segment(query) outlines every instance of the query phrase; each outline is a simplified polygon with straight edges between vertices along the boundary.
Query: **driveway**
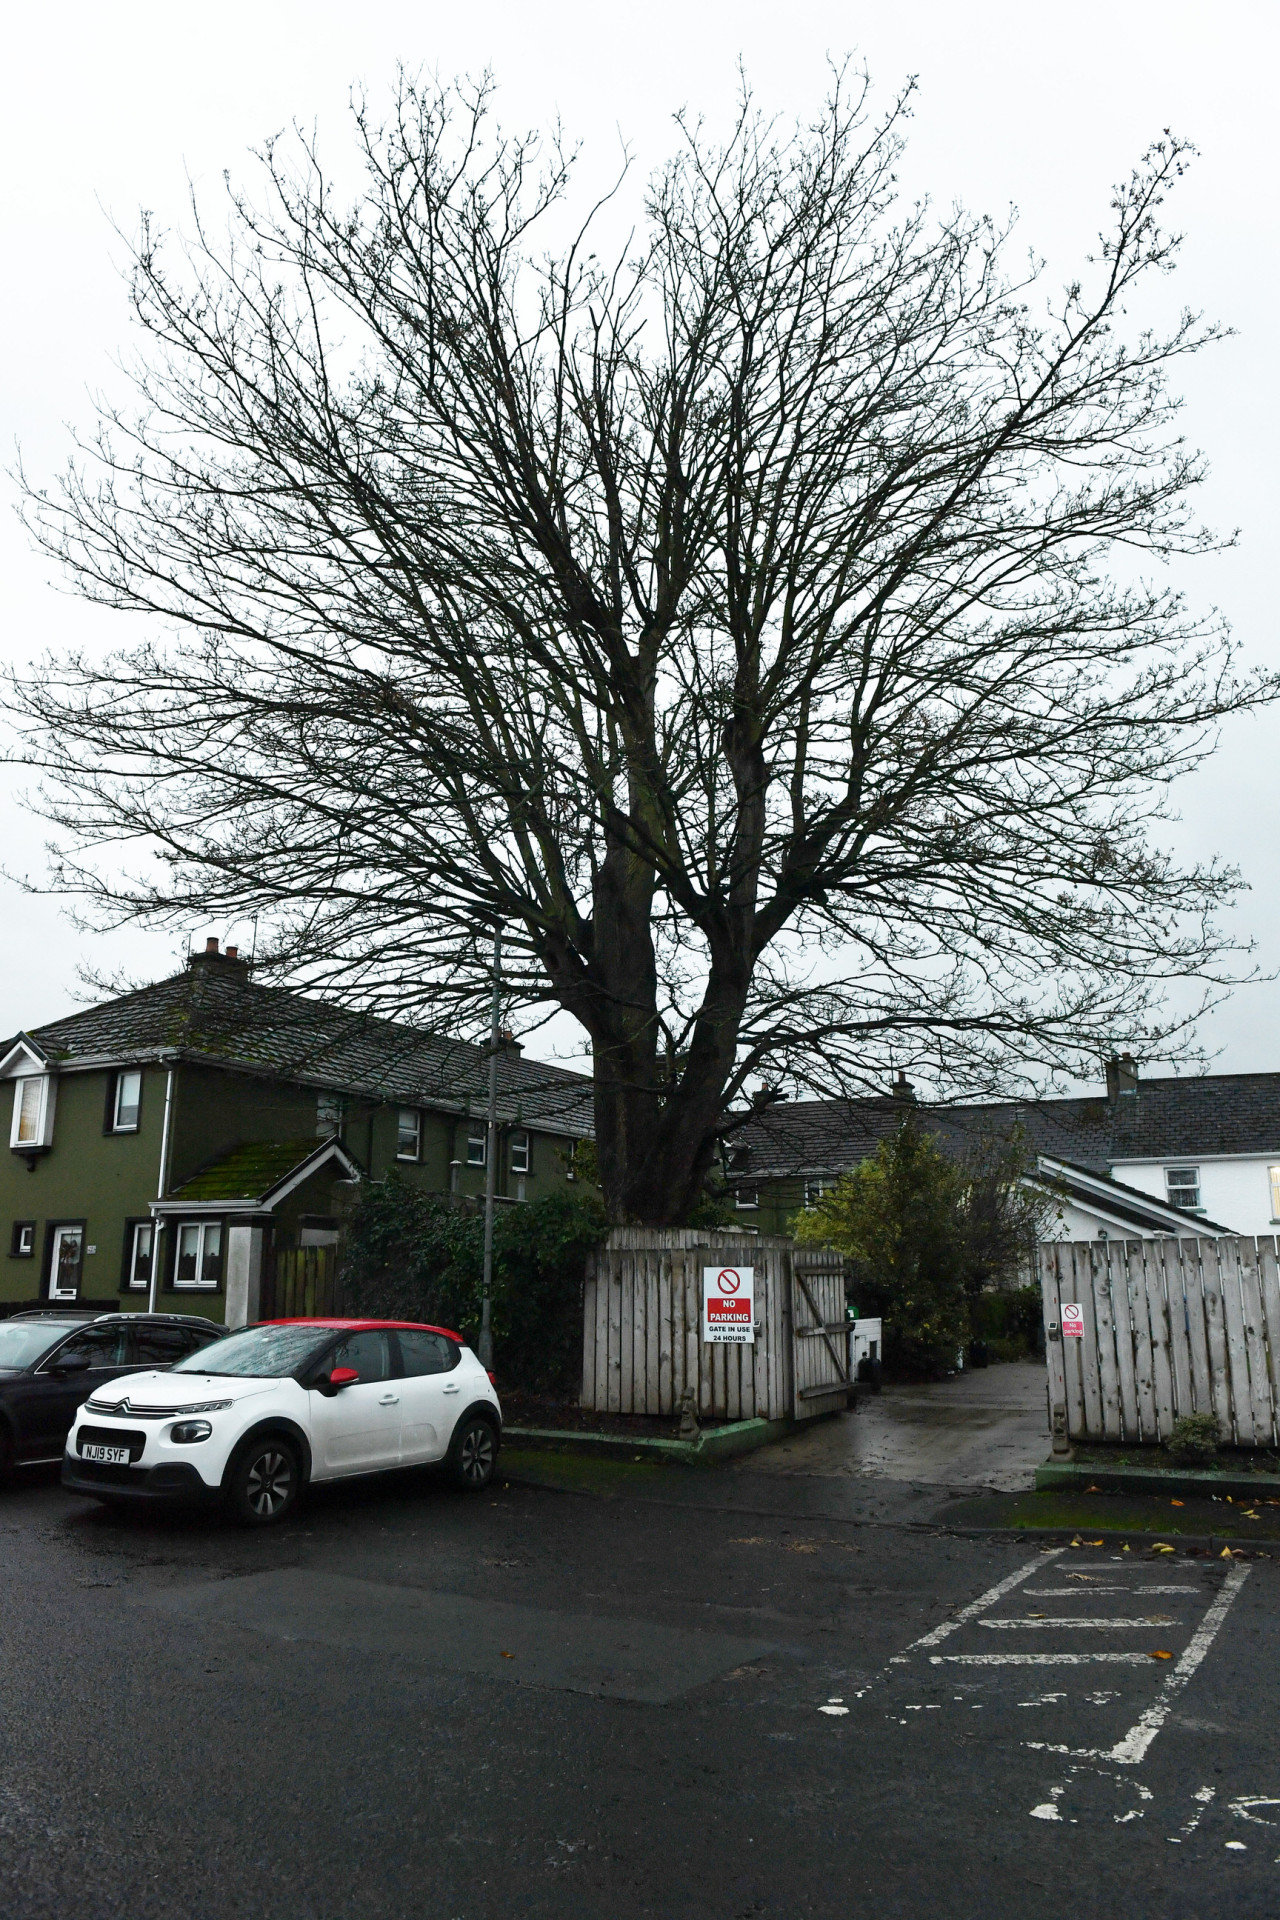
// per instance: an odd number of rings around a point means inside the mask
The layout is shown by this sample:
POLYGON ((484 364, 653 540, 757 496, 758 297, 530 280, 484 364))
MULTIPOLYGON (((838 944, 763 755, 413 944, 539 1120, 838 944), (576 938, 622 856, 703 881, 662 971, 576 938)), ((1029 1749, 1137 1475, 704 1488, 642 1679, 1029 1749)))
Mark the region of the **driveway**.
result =
POLYGON ((1035 1468, 1045 1460, 1050 1448, 1044 1364, 1038 1361, 1005 1364, 966 1372, 938 1383, 886 1386, 878 1397, 863 1389, 857 1409, 835 1419, 816 1422, 812 1428, 749 1457, 750 1472, 828 1477, 865 1477, 961 1490, 1021 1491, 1033 1486, 1035 1468))

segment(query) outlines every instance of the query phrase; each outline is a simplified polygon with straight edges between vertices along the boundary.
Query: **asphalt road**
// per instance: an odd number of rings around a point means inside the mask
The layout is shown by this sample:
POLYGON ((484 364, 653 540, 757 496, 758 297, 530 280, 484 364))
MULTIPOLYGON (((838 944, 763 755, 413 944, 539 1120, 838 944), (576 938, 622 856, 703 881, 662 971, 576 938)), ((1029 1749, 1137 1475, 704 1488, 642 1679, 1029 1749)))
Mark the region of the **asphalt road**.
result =
POLYGON ((1136 1916, 1146 1920, 1280 1912, 1280 1782, 1275 1561, 1082 1548, 950 1536, 928 1523, 935 1502, 915 1491, 852 1509, 803 1476, 669 1469, 616 1475, 589 1495, 513 1484, 469 1500, 425 1474, 317 1493, 295 1525, 256 1536, 199 1516, 111 1516, 36 1474, 0 1498, 3 1617, 0 1908, 7 1920, 404 1917, 426 1920, 599 1916, 601 1920, 799 1920, 805 1916, 1136 1916))

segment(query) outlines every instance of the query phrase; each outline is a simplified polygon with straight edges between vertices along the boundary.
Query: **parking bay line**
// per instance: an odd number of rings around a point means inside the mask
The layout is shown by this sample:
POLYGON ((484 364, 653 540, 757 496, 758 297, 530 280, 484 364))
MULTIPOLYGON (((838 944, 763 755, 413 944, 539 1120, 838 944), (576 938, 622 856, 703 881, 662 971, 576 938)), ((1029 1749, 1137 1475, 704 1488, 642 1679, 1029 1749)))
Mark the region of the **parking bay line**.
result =
POLYGON ((1157 1700, 1143 1712, 1126 1734, 1110 1749, 1072 1749, 1048 1743, 1028 1741, 1021 1743, 1029 1749, 1068 1753, 1071 1757, 1101 1759, 1120 1765, 1132 1766, 1140 1764, 1166 1721, 1177 1696, 1184 1690, 1210 1649, 1252 1568, 1234 1564, 1227 1573, 1222 1589, 1206 1613, 1172 1671, 1165 1676, 1157 1700))
POLYGON ((1065 1552, 1066 1548, 1055 1548, 1041 1553, 991 1588, 977 1599, 959 1610, 948 1620, 910 1644, 903 1654, 895 1657, 892 1663, 905 1661, 912 1651, 940 1644, 947 1637, 969 1620, 984 1612, 1033 1575, 1038 1568, 1042 1568, 1065 1552))
POLYGON ((979 1627, 995 1630, 1029 1630, 1052 1629, 1119 1631, 1145 1630, 1155 1626, 1179 1625, 1177 1621, 1167 1616, 1121 1618, 1088 1618, 1068 1617, 981 1619, 978 1623, 979 1627))
POLYGON ((929 1660, 931 1665, 952 1664, 988 1667, 1013 1666, 1051 1666, 1101 1664, 1151 1666, 1152 1654, 1145 1652, 1104 1652, 1081 1652, 932 1655, 929 1660))

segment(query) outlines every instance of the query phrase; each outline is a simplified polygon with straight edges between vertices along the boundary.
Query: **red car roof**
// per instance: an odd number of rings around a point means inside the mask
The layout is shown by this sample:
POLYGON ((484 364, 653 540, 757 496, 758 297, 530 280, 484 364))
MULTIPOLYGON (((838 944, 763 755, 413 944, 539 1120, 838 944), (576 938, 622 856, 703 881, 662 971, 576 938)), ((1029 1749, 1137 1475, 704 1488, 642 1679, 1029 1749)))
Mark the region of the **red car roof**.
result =
POLYGON ((262 1325, 312 1325, 318 1328, 330 1328, 336 1330, 424 1330, 442 1334, 461 1345, 465 1343, 459 1333, 453 1330, 427 1323, 419 1323, 382 1319, 362 1319, 333 1317, 298 1316, 273 1319, 256 1323, 262 1325))

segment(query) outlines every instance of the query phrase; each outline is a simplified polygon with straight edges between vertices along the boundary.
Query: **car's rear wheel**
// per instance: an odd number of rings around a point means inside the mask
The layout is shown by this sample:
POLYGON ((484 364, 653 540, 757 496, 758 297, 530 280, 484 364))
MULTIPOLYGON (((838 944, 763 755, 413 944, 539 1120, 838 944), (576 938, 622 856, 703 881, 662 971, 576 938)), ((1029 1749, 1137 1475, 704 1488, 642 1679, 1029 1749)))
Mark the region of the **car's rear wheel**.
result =
POLYGON ((448 1459, 449 1472, 455 1483, 470 1491, 481 1491, 491 1483, 496 1469, 499 1447, 498 1435, 492 1423, 481 1416, 471 1416, 461 1422, 454 1436, 448 1459))
POLYGON ((281 1522, 296 1505, 301 1487, 301 1468, 297 1450, 290 1441, 278 1434, 267 1434, 248 1443, 234 1459, 225 1479, 223 1489, 228 1508, 239 1523, 249 1527, 261 1527, 281 1522))

